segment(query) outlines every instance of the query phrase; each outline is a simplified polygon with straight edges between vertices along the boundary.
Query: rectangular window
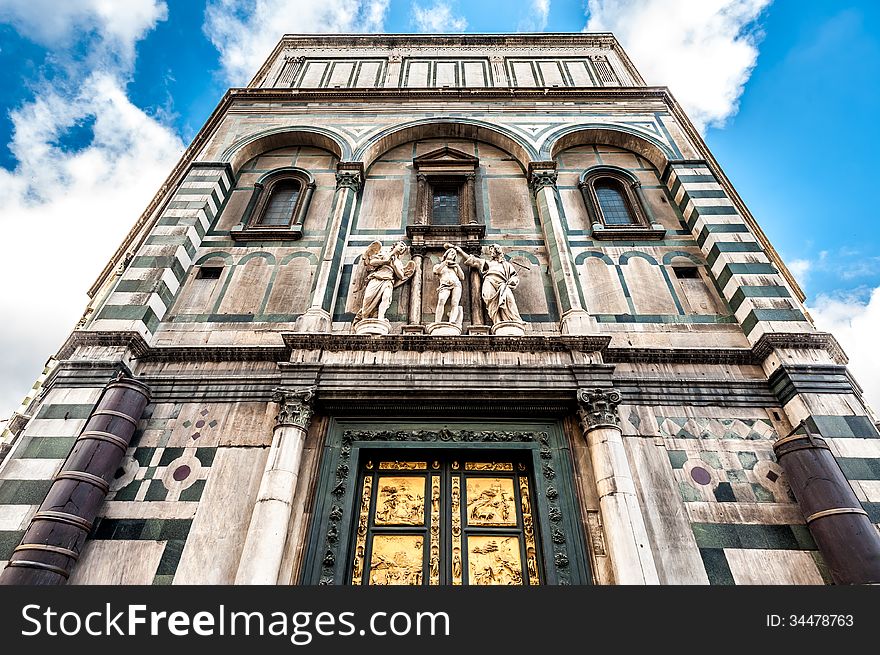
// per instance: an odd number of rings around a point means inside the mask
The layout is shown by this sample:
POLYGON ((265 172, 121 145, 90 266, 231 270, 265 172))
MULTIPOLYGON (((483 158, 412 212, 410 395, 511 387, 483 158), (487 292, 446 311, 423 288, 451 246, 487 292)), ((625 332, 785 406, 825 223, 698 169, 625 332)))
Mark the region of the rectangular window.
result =
POLYGON ((432 194, 433 194, 432 205, 431 223, 435 225, 456 225, 460 224, 460 189, 458 185, 451 184, 433 185, 432 194))
POLYGON ((674 266, 673 268, 676 279, 699 279, 699 273, 697 267, 689 266, 674 266))
POLYGON ((200 266, 197 272, 196 279, 208 279, 215 280, 220 278, 223 270, 223 266, 200 266))

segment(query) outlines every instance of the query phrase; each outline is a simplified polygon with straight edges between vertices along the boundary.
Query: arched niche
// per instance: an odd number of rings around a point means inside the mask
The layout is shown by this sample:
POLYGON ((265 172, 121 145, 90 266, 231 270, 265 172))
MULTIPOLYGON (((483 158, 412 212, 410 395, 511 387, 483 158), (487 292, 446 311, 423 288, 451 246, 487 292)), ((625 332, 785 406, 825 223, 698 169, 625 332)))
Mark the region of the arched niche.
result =
POLYGON ((341 161, 351 160, 351 149, 343 137, 327 129, 312 127, 293 127, 270 130, 250 135, 240 140, 225 150, 219 160, 228 161, 236 175, 244 163, 257 156, 269 151, 291 146, 312 146, 326 150, 333 154, 341 161))
POLYGON ((664 171, 669 159, 676 159, 676 155, 668 146, 649 136, 621 126, 608 126, 583 125, 579 126, 569 126, 548 135, 541 149, 540 154, 542 160, 552 160, 562 151, 575 146, 600 144, 613 146, 637 153, 652 163, 660 172, 664 171))

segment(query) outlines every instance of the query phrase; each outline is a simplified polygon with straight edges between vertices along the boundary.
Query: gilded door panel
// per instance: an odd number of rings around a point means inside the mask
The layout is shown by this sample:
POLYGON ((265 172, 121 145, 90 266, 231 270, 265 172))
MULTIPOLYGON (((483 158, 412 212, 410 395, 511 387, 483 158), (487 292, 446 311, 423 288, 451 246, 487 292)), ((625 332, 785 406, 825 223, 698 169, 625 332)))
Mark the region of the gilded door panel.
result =
POLYGON ((482 478, 468 477, 466 486, 467 498, 468 525, 505 526, 515 526, 517 522, 517 514, 515 502, 514 486, 512 478, 482 478))
POLYGON ((373 538, 370 563, 369 585, 422 585, 424 552, 424 538, 419 535, 400 535, 376 534, 373 538))
POLYGON ((469 583, 475 585, 523 585, 521 553, 521 543, 519 538, 515 536, 469 536, 468 541, 469 575, 469 583))
POLYGON ((378 482, 378 493, 375 514, 375 525, 405 525, 420 526, 424 525, 425 496, 425 477, 390 477, 380 476, 378 482))
POLYGON ((396 460, 368 457, 361 470, 356 527, 350 559, 351 584, 386 585, 532 585, 541 584, 540 549, 536 540, 529 486, 528 467, 524 459, 515 465, 512 461, 464 461, 452 454, 433 453, 424 460, 403 462, 396 460))

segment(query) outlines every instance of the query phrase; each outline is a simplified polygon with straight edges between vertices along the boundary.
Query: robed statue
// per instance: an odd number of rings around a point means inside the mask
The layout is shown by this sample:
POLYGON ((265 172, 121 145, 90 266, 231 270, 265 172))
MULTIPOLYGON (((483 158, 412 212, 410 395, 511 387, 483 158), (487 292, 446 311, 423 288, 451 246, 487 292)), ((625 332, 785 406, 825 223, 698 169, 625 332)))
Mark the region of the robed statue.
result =
POLYGON ((513 264, 505 258, 500 247, 494 244, 488 246, 488 258, 484 258, 467 254, 460 248, 448 243, 443 246, 447 248, 455 248, 462 257, 465 265, 475 268, 481 273, 482 279, 481 295, 489 318, 494 326, 500 323, 522 323, 522 319, 519 313, 514 295, 514 291, 519 283, 519 277, 513 264))
POLYGON ((408 281, 415 274, 416 264, 411 260, 404 265, 400 260, 401 256, 408 252, 408 246, 401 240, 388 249, 384 249, 379 241, 375 241, 366 248, 356 272, 353 290, 355 294, 363 294, 359 309, 354 318, 353 324, 355 325, 362 320, 370 318, 386 321, 385 315, 392 301, 393 289, 408 281))

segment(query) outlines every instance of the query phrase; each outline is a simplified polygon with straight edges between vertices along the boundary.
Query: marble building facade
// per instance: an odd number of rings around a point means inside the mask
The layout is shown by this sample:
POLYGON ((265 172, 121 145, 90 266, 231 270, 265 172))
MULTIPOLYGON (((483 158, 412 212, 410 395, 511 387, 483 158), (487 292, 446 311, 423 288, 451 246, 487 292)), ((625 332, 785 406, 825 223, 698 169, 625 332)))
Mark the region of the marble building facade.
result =
POLYGON ((230 89, 93 285, 86 313, 56 354, 36 394, 16 415, 14 439, 0 471, 0 582, 39 584, 842 584, 880 581, 880 437, 837 341, 813 327, 796 282, 668 89, 647 85, 611 34, 443 35, 284 36, 247 88, 230 89))

